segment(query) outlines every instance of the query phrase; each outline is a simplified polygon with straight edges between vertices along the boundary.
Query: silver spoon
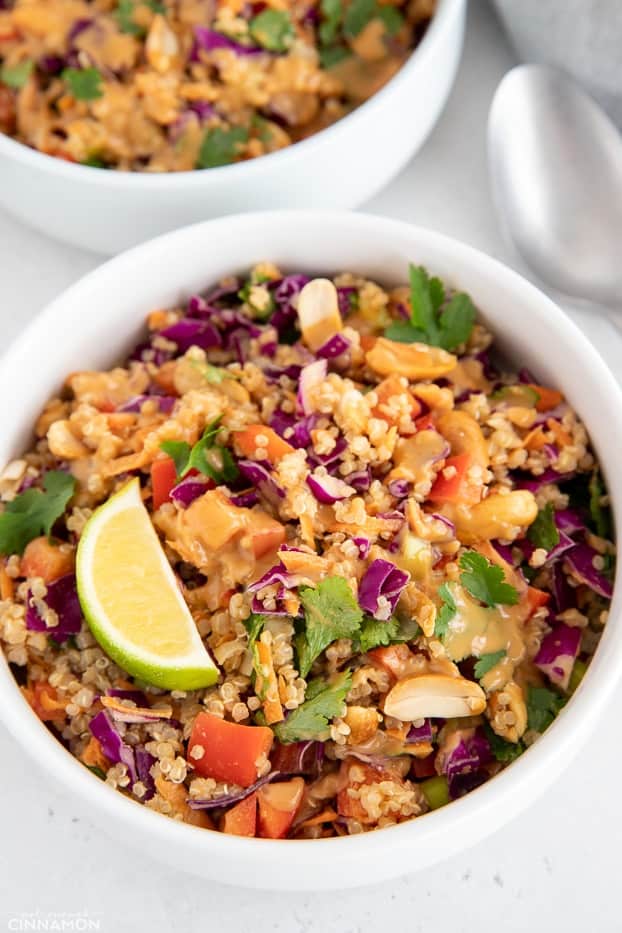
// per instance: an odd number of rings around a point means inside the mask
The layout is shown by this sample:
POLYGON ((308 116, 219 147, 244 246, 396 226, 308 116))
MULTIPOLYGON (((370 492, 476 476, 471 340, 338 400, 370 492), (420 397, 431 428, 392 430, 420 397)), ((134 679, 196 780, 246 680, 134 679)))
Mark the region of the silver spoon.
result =
MULTIPOLYGON (((593 302, 606 309, 622 308, 622 142, 617 129, 597 104, 562 72, 540 65, 522 65, 509 72, 499 84, 491 108, 488 127, 488 148, 494 200, 506 232, 525 262, 542 281, 565 295, 593 302)), ((610 317, 619 327, 622 323, 610 317)))

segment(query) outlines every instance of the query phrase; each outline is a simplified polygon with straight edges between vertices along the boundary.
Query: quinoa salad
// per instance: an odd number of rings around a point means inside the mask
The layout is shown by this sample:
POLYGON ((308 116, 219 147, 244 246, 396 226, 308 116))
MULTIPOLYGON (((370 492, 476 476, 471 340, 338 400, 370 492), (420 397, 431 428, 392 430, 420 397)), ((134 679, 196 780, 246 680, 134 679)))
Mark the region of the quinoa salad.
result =
MULTIPOLYGON (((174 309, 153 309, 142 341, 124 364, 107 371, 74 371, 36 421, 34 446, 5 468, 0 479, 0 644, 28 704, 70 754, 118 793, 179 821, 239 836, 299 839, 356 834, 417 818, 474 790, 527 751, 561 711, 581 682, 607 620, 615 558, 607 493, 584 426, 557 388, 539 384, 537 373, 504 371, 471 299, 413 263, 406 284, 388 288, 349 272, 326 278, 287 273, 264 261, 244 276, 227 278, 174 309), (158 634, 144 625, 152 672, 140 677, 113 637, 104 640, 89 601, 85 543, 130 493, 168 573, 205 660, 203 687, 192 686, 197 671, 157 671, 158 634)), ((128 553, 110 553, 112 585, 136 586, 141 569, 128 553)))
POLYGON ((399 70, 423 36, 437 0, 266 0, 260 3, 243 0, 0 0, 0 131, 45 154, 96 168, 151 172, 187 171, 221 166, 274 152, 326 128, 372 96, 399 70))

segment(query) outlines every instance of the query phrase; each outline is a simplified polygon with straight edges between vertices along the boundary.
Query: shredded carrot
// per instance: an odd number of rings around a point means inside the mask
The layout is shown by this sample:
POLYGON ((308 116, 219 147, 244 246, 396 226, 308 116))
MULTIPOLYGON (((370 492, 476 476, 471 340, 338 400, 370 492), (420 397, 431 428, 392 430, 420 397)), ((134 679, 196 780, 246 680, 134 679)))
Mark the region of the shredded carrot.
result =
POLYGON ((243 430, 233 432, 234 442, 245 457, 254 459, 258 450, 262 451, 261 459, 267 460, 274 465, 284 456, 294 451, 293 447, 279 436, 272 428, 262 424, 249 425, 243 430), (259 444, 257 439, 265 439, 265 443, 259 444))
POLYGON ((89 742, 80 756, 80 758, 84 764, 90 767, 98 767, 103 771, 107 771, 111 764, 104 754, 100 742, 92 735, 89 742))
POLYGON ((335 820, 338 816, 337 812, 331 808, 327 808, 316 815, 304 821, 300 824, 300 828, 308 828, 335 820))
POLYGON ((111 431, 120 431, 126 428, 133 426, 136 420, 136 415, 129 412, 114 412, 109 414, 107 419, 108 425, 111 431))
POLYGON ((267 725, 271 725, 284 719, 283 710, 279 696, 278 683, 274 667, 270 644, 261 640, 256 643, 257 654, 259 662, 259 670, 257 674, 255 687, 257 695, 265 697, 262 704, 267 725))
POLYGON ((43 722, 48 721, 61 720, 65 718, 65 703, 58 699, 56 691, 50 684, 45 681, 35 681, 27 687, 22 688, 22 692, 35 713, 43 722))
POLYGON ((130 472, 134 470, 139 469, 146 465, 150 459, 148 454, 144 450, 135 454, 131 454, 112 459, 102 466, 102 473, 107 476, 114 476, 126 472, 130 472))
POLYGON ((0 598, 3 600, 12 599, 14 594, 14 585, 13 580, 7 573, 5 565, 3 563, 0 567, 0 598))
POLYGON ((162 364, 158 371, 153 378, 154 382, 168 394, 176 396, 178 394, 175 386, 174 379, 176 364, 176 360, 171 360, 162 364))
POLYGON ((559 405, 564 399, 562 393, 556 390, 536 384, 528 384, 530 388, 537 392, 539 398, 535 406, 537 411, 542 412, 549 411, 559 405))

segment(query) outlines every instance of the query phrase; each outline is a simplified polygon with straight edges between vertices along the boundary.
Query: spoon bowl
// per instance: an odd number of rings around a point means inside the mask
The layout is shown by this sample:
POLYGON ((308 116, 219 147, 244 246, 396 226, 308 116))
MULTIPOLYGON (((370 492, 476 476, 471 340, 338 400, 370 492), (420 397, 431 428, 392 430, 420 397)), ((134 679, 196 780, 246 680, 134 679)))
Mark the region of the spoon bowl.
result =
POLYGON ((498 87, 491 108, 488 127, 488 151, 495 204, 510 241, 537 276, 562 294, 611 306, 622 304, 622 263, 619 256, 622 239, 622 143, 617 129, 597 104, 561 71, 538 65, 521 65, 508 73, 498 87))

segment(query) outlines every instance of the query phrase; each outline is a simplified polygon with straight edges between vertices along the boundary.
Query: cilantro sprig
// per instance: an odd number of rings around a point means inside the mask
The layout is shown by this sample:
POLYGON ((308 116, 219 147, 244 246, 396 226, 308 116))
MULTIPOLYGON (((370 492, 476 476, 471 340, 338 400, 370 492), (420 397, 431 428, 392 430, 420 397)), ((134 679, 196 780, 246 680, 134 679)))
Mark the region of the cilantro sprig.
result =
POLYGON ((197 170, 218 167, 233 163, 250 137, 247 129, 238 126, 227 129, 219 127, 207 130, 202 141, 196 165, 197 170))
POLYGON ((102 80, 102 76, 98 68, 92 67, 81 69, 70 67, 63 70, 61 76, 67 85, 71 94, 76 100, 85 101, 90 101, 95 100, 103 96, 102 80))
POLYGON ((162 14, 166 12, 165 6, 157 0, 119 0, 115 14, 121 32, 139 37, 145 36, 146 30, 142 25, 135 22, 134 17, 136 7, 142 5, 146 6, 154 12, 162 14))
POLYGON ((494 757, 498 761, 504 763, 508 763, 515 760, 524 752, 525 748, 524 744, 520 741, 516 743, 510 742, 497 735, 487 722, 484 726, 484 731, 494 757))
POLYGON ((75 478, 69 474, 61 471, 50 471, 43 478, 43 490, 31 487, 6 504, 5 510, 0 516, 0 553, 4 555, 21 554, 30 541, 43 534, 50 535, 55 522, 64 512, 67 505, 75 490, 75 478))
POLYGON ((393 322, 385 331, 385 337, 400 342, 421 342, 450 351, 465 343, 471 334, 476 315, 475 308, 469 296, 464 293, 454 294, 448 303, 444 285, 438 277, 430 277, 425 267, 411 265, 409 267, 411 313, 410 320, 393 322))
POLYGON ((591 474, 588 486, 589 496, 589 509, 593 524, 597 534, 601 537, 605 538, 609 537, 611 530, 611 518, 610 511, 607 507, 602 505, 602 499, 605 494, 605 490, 601 478, 599 471, 596 470, 591 474))
POLYGON ((562 696, 546 688, 530 686, 528 691, 527 700, 528 728, 542 734, 549 727, 565 704, 567 700, 562 696))
POLYGON ((384 621, 378 620, 371 616, 365 615, 358 632, 354 639, 354 646, 356 651, 362 653, 368 652, 377 647, 385 647, 392 644, 407 642, 414 640, 420 632, 418 623, 414 620, 401 621, 394 617, 384 621))
POLYGON ((352 0, 347 9, 344 19, 344 34, 350 38, 356 38, 373 19, 380 19, 389 35, 393 35, 401 29, 404 23, 404 16, 394 7, 382 5, 375 0, 352 0))
POLYGON ((443 601, 441 606, 437 613, 434 630, 434 634, 436 638, 442 639, 447 635, 449 623, 457 611, 457 606, 451 590, 448 584, 444 583, 439 588, 438 592, 443 601))
POLYGON ((552 503, 547 503, 545 507, 539 511, 535 519, 527 531, 527 539, 537 548, 543 548, 548 552, 558 544, 560 539, 560 535, 555 523, 554 511, 552 503))
POLYGON ((34 70, 34 62, 30 60, 25 60, 13 66, 9 66, 4 63, 0 69, 0 82, 13 89, 17 90, 23 87, 34 70))
POLYGON ((507 653, 505 649, 501 649, 497 651, 481 655, 474 666, 474 674, 477 679, 480 680, 505 657, 507 653))
POLYGON ((289 714, 285 720, 273 726, 274 733, 279 741, 284 744, 315 739, 325 739, 328 735, 330 721, 342 713, 346 696, 352 684, 351 671, 344 671, 328 682, 318 679, 309 682, 304 703, 289 714))
POLYGON ((217 484, 232 482, 238 475, 238 469, 231 453, 227 448, 217 443, 217 438, 221 428, 221 415, 207 425, 201 438, 191 447, 186 441, 163 441, 159 447, 174 460, 178 479, 182 479, 192 468, 207 476, 217 484))
POLYGON ((298 634, 296 641, 300 673, 302 677, 306 677, 314 661, 331 643, 340 638, 350 638, 358 634, 363 618, 363 614, 347 581, 343 577, 327 577, 314 588, 304 587, 299 589, 299 596, 304 612, 304 631, 298 634))
POLYGON ((250 21, 249 30, 252 37, 259 45, 271 52, 285 52, 290 46, 295 34, 292 22, 287 12, 270 8, 262 11, 250 21))
POLYGON ((253 613, 243 622, 248 634, 248 648, 252 651, 267 621, 267 616, 257 613, 253 613))
POLYGON ((518 602, 518 593, 516 589, 505 581, 502 568, 490 562, 482 555, 475 551, 467 551, 462 554, 459 564, 462 571, 460 578, 461 583, 470 594, 490 608, 498 604, 513 605, 518 602))

